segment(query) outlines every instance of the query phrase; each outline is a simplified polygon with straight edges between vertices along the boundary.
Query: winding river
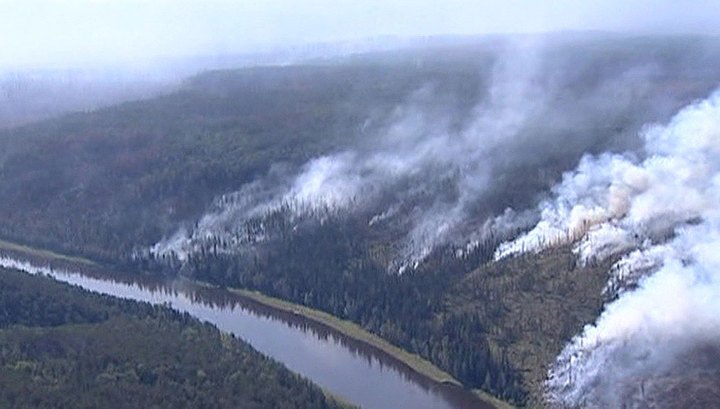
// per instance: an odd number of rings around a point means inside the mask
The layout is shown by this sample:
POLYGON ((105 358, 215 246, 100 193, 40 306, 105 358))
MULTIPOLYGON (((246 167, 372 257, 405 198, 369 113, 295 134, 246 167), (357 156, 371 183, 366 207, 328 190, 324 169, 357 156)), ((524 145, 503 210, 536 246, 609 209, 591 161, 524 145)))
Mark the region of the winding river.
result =
POLYGON ((146 277, 101 274, 65 267, 53 268, 0 255, 0 266, 22 270, 32 274, 46 274, 60 281, 70 283, 95 292, 134 300, 167 305, 179 311, 188 313, 244 340, 262 353, 282 363, 291 370, 304 376, 336 395, 356 405, 369 409, 444 409, 493 408, 468 391, 453 385, 437 383, 417 373, 398 360, 378 349, 340 334, 323 325, 295 314, 277 310, 258 303, 226 290, 207 287, 183 280, 162 280, 146 277))

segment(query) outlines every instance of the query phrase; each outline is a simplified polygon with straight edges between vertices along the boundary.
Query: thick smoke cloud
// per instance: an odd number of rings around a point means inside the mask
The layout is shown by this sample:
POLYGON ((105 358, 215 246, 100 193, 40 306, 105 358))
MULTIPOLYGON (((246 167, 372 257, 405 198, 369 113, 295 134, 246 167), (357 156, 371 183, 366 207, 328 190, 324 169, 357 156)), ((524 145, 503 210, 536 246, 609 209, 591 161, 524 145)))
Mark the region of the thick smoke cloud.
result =
MULTIPOLYGON (((607 154, 585 157, 576 170, 565 174, 561 183, 553 189, 554 198, 541 204, 541 220, 530 232, 498 248, 496 256, 502 257, 525 251, 533 251, 559 242, 579 240, 574 250, 583 262, 623 255, 612 269, 607 291, 618 298, 609 304, 595 324, 588 326, 563 351, 550 372, 547 385, 549 399, 557 404, 593 407, 619 407, 645 400, 657 379, 664 376, 683 376, 677 371, 681 361, 707 345, 716 345, 720 332, 720 183, 720 90, 707 99, 684 108, 666 125, 648 127, 642 134, 645 146, 641 158, 628 154, 607 154)), ((717 364, 710 361, 694 370, 718 370, 717 364)))
MULTIPOLYGON (((405 104, 397 108, 391 116, 390 125, 368 141, 348 150, 314 159, 304 165, 297 176, 284 181, 276 175, 283 172, 277 169, 270 174, 272 182, 264 180, 249 184, 234 195, 230 205, 217 204, 215 211, 202 218, 194 232, 183 238, 183 234, 155 247, 159 252, 175 250, 180 254, 192 248, 192 241, 216 234, 220 226, 238 225, 261 214, 288 206, 297 214, 323 209, 335 211, 372 205, 393 186, 404 185, 404 196, 415 195, 446 179, 462 185, 459 197, 452 203, 433 203, 416 218, 424 222, 415 225, 410 234, 412 245, 407 251, 409 257, 418 257, 463 218, 464 206, 471 196, 484 189, 489 175, 489 167, 477 163, 494 146, 507 141, 503 140, 517 131, 533 106, 524 102, 534 100, 529 93, 529 71, 523 70, 526 77, 517 82, 509 81, 510 63, 496 69, 496 80, 487 106, 478 108, 478 119, 459 132, 450 132, 450 115, 425 110, 434 96, 434 90, 429 86, 416 91, 405 104), (528 106, 518 110, 519 101, 528 106)), ((393 201, 371 218, 370 223, 377 224, 399 212, 400 203, 393 201)))
POLYGON ((531 117, 537 116, 546 94, 539 75, 539 47, 535 44, 520 44, 499 58, 491 75, 491 86, 486 99, 473 110, 472 118, 458 130, 453 130, 453 113, 432 111, 432 103, 437 91, 429 85, 415 92, 406 103, 395 110, 387 126, 375 136, 353 148, 336 154, 316 158, 303 166, 299 174, 288 181, 276 176, 283 171, 277 169, 265 180, 249 184, 240 191, 218 201, 214 211, 203 217, 192 232, 181 231, 178 235, 155 246, 154 253, 174 251, 182 257, 194 248, 194 242, 217 235, 222 230, 231 232, 255 216, 289 207, 297 217, 322 210, 333 212, 373 208, 377 212, 369 217, 369 225, 378 225, 395 216, 408 201, 423 199, 410 213, 410 227, 398 258, 400 265, 419 262, 437 245, 451 240, 458 232, 460 225, 467 221, 472 207, 489 188, 494 169, 492 153, 519 143, 521 131, 531 117))
POLYGON ((277 165, 270 173, 237 191, 218 198, 205 216, 152 247, 155 254, 175 254, 182 260, 209 240, 220 240, 238 252, 274 238, 270 222, 262 218, 273 213, 284 213, 295 226, 314 220, 321 223, 328 215, 349 214, 364 218, 372 229, 392 228, 403 233, 394 246, 396 253, 389 269, 399 271, 417 265, 439 246, 451 245, 459 254, 490 237, 501 237, 536 223, 538 216, 533 209, 539 196, 555 181, 556 175, 574 165, 584 151, 596 149, 626 149, 636 144, 627 131, 649 118, 661 117, 678 103, 672 96, 647 102, 655 96, 654 82, 678 67, 668 67, 650 55, 598 71, 597 62, 555 44, 548 46, 542 37, 527 37, 511 41, 495 56, 490 71, 477 73, 484 79, 474 106, 462 110, 448 103, 443 91, 430 82, 416 91, 386 119, 369 116, 364 134, 349 148, 311 160, 298 169, 277 165), (639 111, 636 104, 643 99, 646 104, 639 111))

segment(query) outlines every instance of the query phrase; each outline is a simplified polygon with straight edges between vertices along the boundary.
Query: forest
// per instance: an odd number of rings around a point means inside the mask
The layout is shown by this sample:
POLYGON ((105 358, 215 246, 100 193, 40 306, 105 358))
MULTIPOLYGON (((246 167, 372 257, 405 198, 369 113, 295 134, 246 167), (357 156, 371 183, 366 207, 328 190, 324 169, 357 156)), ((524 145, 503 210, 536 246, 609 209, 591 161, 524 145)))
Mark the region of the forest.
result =
MULTIPOLYGON (((391 129, 399 109, 420 90, 431 89, 422 109, 433 112, 450 107, 448 129, 461 128, 486 97, 493 65, 499 57, 495 45, 480 42, 393 53, 376 53, 308 64, 207 72, 188 79, 179 91, 160 97, 67 116, 0 132, 0 238, 88 258, 125 272, 187 277, 220 286, 246 288, 312 307, 354 322, 410 352, 417 353, 458 378, 466 387, 481 389, 519 405, 538 405, 547 366, 569 339, 597 317, 605 301, 602 290, 613 259, 581 266, 568 245, 531 255, 494 261, 497 245, 518 235, 526 226, 488 228, 472 246, 459 239, 438 243, 422 259, 399 274, 396 261, 419 213, 461 197, 455 172, 434 180, 433 169, 413 175, 381 191, 371 204, 359 203, 351 210, 320 206, 297 216, 287 201, 193 240, 188 254, 152 252, 153 245, 182 231, 197 229, 207 212, 243 199, 243 187, 259 179, 272 188, 282 185, 311 159, 376 142, 371 136, 391 129), (373 218, 388 207, 395 211, 385 221, 375 223, 373 218)), ((29 377, 38 376, 38 382, 57 382, 57 373, 79 373, 73 384, 59 386, 57 397, 107 379, 120 379, 147 399, 160 396, 158 388, 184 400, 171 407, 231 407, 231 401, 211 400, 237 393, 249 404, 279 407, 331 406, 318 391, 209 328, 165 310, 78 295, 45 312, 43 304, 21 299, 6 307, 20 311, 13 331, 2 334, 3 354, 16 382, 1 389, 10 403, 29 377), (176 344, 153 354, 164 358, 138 369, 139 356, 114 357, 73 366, 70 359, 93 359, 77 350, 92 337, 105 342, 141 342, 140 337, 160 349, 163 330, 178 334, 163 341, 176 344), (186 387, 161 369, 179 365, 163 353, 192 344, 198 355, 184 354, 194 383, 186 387), (50 333, 57 340, 57 368, 35 363, 21 345, 44 343, 50 333), (237 378, 249 380, 241 394, 222 381, 235 377, 224 362, 249 362, 237 378), (270 394, 255 397, 254 379, 270 379, 276 385, 270 394), (220 365, 199 370, 200 362, 220 365)), ((491 168, 489 188, 470 206, 459 229, 476 230, 511 207, 519 212, 535 207, 553 185, 587 153, 637 149, 637 132, 648 122, 666 120, 677 108, 704 95, 717 84, 720 43, 704 38, 630 38, 622 39, 584 38, 550 44, 547 71, 562 79, 540 120, 519 130, 522 154, 495 162, 503 148, 482 157, 491 168), (614 80, 628 72, 647 72, 649 80, 636 89, 614 80), (592 115, 571 122, 561 113, 585 105, 592 115)), ((38 403, 53 401, 47 390, 38 394, 38 403)))
POLYGON ((97 295, 48 278, 2 268, 0 277, 0 406, 10 408, 92 408, 105 407, 128 408, 339 408, 343 406, 328 399, 320 389, 277 363, 261 355, 244 342, 184 314, 162 307, 97 295))

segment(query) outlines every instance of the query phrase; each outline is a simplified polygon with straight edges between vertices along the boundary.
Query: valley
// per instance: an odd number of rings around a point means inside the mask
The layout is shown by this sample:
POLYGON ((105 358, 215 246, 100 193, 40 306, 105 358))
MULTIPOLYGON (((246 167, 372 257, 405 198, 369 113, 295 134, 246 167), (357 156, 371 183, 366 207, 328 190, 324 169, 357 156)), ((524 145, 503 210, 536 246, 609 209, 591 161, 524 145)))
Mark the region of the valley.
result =
MULTIPOLYGON (((698 374, 678 364, 680 357, 715 356, 713 330, 715 211, 718 97, 720 41, 711 36, 568 34, 445 39, 399 50, 362 53, 290 64, 207 71, 188 78, 173 92, 85 112, 78 112, 0 130, 0 245, 5 267, 42 273, 101 294, 155 304, 136 308, 191 318, 193 329, 208 321, 206 342, 232 335, 323 388, 326 393, 271 360, 267 370, 305 392, 290 407, 332 407, 345 405, 334 398, 367 408, 608 407, 624 402, 671 401, 658 384, 681 388, 698 374), (684 329, 683 312, 697 314, 699 324, 677 336, 656 313, 657 297, 673 293, 667 288, 682 288, 686 310, 664 309, 684 329), (617 370, 628 356, 628 373, 617 370), (617 383, 602 381, 617 372, 617 383)), ((711 389, 719 368, 702 367, 711 389)), ((172 331, 185 331, 172 317, 172 331)))

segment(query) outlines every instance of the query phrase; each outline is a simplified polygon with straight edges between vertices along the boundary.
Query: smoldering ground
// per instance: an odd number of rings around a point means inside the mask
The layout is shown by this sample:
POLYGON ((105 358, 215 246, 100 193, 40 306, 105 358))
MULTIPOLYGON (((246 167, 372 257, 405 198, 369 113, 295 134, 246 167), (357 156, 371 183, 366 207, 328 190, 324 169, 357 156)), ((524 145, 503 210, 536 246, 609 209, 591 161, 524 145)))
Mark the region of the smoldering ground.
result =
MULTIPOLYGON (((665 379, 709 374, 716 377, 720 368, 716 362, 708 361, 691 368, 681 362, 703 350, 716 348, 720 329, 718 300, 720 296, 720 207, 720 92, 716 91, 708 98, 685 107, 666 124, 649 126, 641 132, 644 148, 639 153, 605 154, 584 157, 578 168, 565 174, 561 183, 553 188, 554 197, 540 204, 541 219, 531 231, 498 248, 497 257, 506 257, 516 252, 529 251, 564 241, 576 241, 575 252, 583 263, 620 255, 620 259, 613 268, 606 292, 617 299, 608 304, 596 323, 588 326, 563 351, 552 368, 547 383, 549 400, 559 405, 594 407, 638 407, 660 391, 654 386, 665 379)), ((677 398, 657 403, 657 407, 672 406, 677 398)))

